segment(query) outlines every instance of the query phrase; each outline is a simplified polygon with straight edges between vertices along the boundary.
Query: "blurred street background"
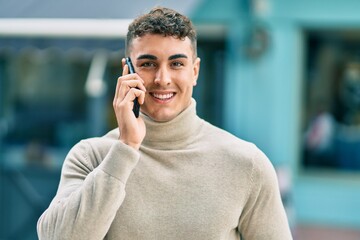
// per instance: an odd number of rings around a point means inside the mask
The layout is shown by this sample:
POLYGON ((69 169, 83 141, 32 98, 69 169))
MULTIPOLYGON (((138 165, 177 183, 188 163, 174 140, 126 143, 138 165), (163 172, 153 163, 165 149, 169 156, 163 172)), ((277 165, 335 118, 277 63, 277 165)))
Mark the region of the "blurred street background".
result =
POLYGON ((299 1, 291 0, 157 0, 105 0, 101 1, 69 0, 56 1, 34 0, 0 0, 0 240, 36 240, 36 222, 40 215, 48 206, 56 192, 63 160, 72 146, 83 138, 99 136, 116 127, 116 120, 111 106, 117 78, 122 74, 121 60, 124 56, 124 41, 128 24, 137 16, 159 5, 172 8, 190 17, 198 30, 198 53, 201 60, 201 74, 194 93, 199 115, 211 123, 259 146, 271 160, 276 169, 283 200, 295 240, 360 240, 360 0, 299 1))

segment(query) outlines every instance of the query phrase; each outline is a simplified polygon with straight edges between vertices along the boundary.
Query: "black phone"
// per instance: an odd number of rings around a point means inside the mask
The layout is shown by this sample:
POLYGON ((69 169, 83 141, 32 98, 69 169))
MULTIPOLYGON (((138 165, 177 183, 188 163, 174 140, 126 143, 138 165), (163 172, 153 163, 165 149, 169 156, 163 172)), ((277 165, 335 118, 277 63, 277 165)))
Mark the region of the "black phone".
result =
MULTIPOLYGON (((138 100, 137 96, 134 100, 134 102, 133 111, 136 118, 140 117, 139 116, 140 109, 140 105, 138 101, 138 100)), ((129 71, 131 73, 135 73, 135 71, 132 63, 130 58, 128 56, 125 60, 127 65, 128 65, 129 71)))

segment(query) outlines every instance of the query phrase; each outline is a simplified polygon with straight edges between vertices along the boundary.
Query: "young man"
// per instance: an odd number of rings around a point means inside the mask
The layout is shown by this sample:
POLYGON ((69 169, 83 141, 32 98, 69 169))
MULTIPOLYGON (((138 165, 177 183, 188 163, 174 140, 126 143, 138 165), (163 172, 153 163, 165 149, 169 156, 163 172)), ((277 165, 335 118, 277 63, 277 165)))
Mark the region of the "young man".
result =
POLYGON ((252 144, 239 139, 228 133, 209 124, 196 115, 195 102, 192 98, 192 92, 199 74, 200 62, 196 52, 196 33, 189 19, 172 10, 164 8, 156 8, 138 18, 130 25, 127 40, 127 54, 133 61, 136 73, 128 75, 128 66, 123 64, 123 76, 119 77, 113 104, 119 128, 102 137, 83 140, 72 148, 65 160, 58 192, 49 207, 38 220, 38 234, 40 239, 130 239, 178 239, 217 240, 221 239, 270 240, 287 240, 292 238, 281 201, 275 172, 270 162, 264 154, 252 144), (135 97, 141 105, 141 115, 137 119, 132 110, 135 97))

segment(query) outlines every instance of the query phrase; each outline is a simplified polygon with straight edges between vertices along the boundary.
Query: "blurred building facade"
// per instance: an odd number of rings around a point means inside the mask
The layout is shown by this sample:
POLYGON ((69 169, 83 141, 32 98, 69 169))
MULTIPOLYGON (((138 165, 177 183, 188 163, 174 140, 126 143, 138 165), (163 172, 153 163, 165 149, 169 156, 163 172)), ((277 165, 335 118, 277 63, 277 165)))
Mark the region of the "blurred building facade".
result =
POLYGON ((37 218, 46 207, 56 191, 62 163, 71 146, 82 138, 102 135, 116 126, 111 104, 117 77, 121 74, 121 59, 124 55, 124 38, 127 24, 131 19, 157 5, 167 6, 189 15, 199 30, 199 55, 202 59, 200 78, 194 92, 200 116, 242 138, 256 143, 268 156, 278 171, 280 184, 290 221, 295 231, 297 225, 312 225, 356 229, 360 228, 360 19, 357 11, 360 7, 360 2, 356 0, 304 1, 261 0, 187 1, 139 1, 131 6, 127 2, 106 0, 101 2, 67 1, 56 2, 34 1, 24 4, 0 1, 0 239, 36 239, 35 227, 37 218))

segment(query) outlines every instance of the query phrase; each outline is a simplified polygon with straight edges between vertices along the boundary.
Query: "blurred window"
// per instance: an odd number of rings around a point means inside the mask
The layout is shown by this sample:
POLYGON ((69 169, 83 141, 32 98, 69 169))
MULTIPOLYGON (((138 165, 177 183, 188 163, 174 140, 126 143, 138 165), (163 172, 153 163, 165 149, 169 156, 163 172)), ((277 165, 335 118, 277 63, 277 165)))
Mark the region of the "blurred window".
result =
POLYGON ((111 97, 113 93, 105 90, 113 89, 117 79, 121 72, 121 63, 123 40, 119 39, 110 40, 52 39, 1 39, 0 60, 1 90, 1 135, 4 148, 4 161, 13 164, 22 162, 34 164, 54 164, 61 165, 67 151, 80 139, 94 135, 94 129, 98 129, 97 134, 103 134, 110 128, 115 127, 111 112, 111 97), (105 58, 99 77, 105 87, 103 92, 94 97, 85 88, 87 81, 91 81, 89 74, 92 68, 96 68, 93 63, 100 52, 105 58), (99 111, 96 116, 93 112, 94 108, 99 111))
POLYGON ((360 171, 360 30, 320 30, 318 29, 305 31, 305 44, 306 48, 305 69, 304 109, 303 130, 304 138, 302 152, 302 164, 307 169, 315 168, 318 169, 329 169, 345 171, 360 171))

